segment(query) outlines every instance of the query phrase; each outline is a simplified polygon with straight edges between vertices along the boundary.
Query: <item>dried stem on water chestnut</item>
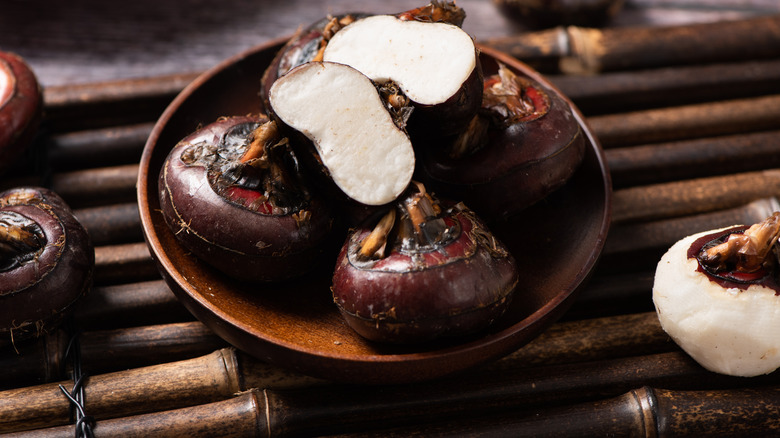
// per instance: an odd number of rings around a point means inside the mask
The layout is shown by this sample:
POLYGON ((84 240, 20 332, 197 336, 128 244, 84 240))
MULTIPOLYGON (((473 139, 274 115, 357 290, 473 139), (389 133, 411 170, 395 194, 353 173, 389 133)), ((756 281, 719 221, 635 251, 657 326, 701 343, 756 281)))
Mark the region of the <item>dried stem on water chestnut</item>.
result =
POLYGON ((378 224, 355 229, 350 235, 339 256, 333 278, 332 290, 336 304, 350 326, 368 340, 394 343, 423 342, 444 337, 461 336, 485 329, 502 315, 511 301, 518 279, 517 269, 513 257, 472 212, 459 203, 446 208, 420 184, 415 182, 378 224))
POLYGON ((225 118, 206 126, 183 139, 171 151, 159 176, 161 207, 166 221, 180 243, 201 259, 232 277, 252 281, 275 281, 301 275, 307 271, 318 258, 329 235, 333 221, 329 208, 309 191, 287 138, 281 137, 275 123, 262 116, 225 118))

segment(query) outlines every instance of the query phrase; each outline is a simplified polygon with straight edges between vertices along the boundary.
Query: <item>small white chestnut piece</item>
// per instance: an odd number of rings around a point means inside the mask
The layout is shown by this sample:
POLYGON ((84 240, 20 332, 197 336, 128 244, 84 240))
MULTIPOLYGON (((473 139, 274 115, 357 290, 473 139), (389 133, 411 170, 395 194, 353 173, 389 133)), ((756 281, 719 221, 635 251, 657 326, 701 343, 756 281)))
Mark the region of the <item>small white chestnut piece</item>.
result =
POLYGON ((725 242, 730 234, 742 232, 746 227, 731 227, 691 235, 674 244, 661 259, 656 270, 653 292, 653 299, 661 326, 680 347, 707 370, 723 374, 748 377, 770 373, 780 366, 780 302, 774 270, 763 267, 749 274, 741 274, 737 271, 712 274, 696 255, 710 243, 719 239, 725 242))
POLYGON ((382 100, 373 82, 363 74, 348 65, 325 62, 311 62, 295 68, 274 82, 269 93, 269 100, 274 114, 281 122, 304 135, 313 143, 319 157, 334 183, 351 199, 366 205, 381 205, 395 200, 410 183, 415 164, 415 157, 411 142, 407 134, 397 126, 382 100))

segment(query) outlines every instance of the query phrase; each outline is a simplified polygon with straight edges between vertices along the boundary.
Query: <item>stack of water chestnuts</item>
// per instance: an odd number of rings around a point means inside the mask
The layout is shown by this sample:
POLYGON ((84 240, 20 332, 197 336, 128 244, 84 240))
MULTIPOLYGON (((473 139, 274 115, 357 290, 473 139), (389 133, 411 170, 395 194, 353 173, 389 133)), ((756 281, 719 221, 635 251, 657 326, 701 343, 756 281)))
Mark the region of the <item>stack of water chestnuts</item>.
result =
POLYGON ((229 276, 254 283, 284 281, 304 273, 330 252, 325 249, 335 234, 344 243, 336 257, 331 289, 335 304, 352 329, 368 340, 392 343, 418 343, 446 337, 462 336, 483 330, 503 315, 518 288, 518 268, 512 255, 486 224, 511 218, 565 184, 581 163, 586 148, 582 132, 566 101, 554 92, 500 64, 495 74, 484 77, 477 45, 461 27, 466 13, 454 4, 436 2, 394 15, 347 14, 327 17, 299 32, 283 46, 261 78, 262 113, 253 116, 226 116, 201 128, 174 145, 159 174, 159 193, 163 216, 179 242, 192 253, 229 276))
MULTIPOLYGON (((18 187, 0 192, 0 347, 45 335, 58 328, 73 310, 80 298, 86 294, 91 284, 94 262, 94 252, 89 235, 60 196, 50 190, 39 187, 18 187)), ((41 87, 34 73, 27 63, 16 54, 0 51, 0 174, 5 174, 13 167, 25 160, 37 134, 43 111, 41 87)))

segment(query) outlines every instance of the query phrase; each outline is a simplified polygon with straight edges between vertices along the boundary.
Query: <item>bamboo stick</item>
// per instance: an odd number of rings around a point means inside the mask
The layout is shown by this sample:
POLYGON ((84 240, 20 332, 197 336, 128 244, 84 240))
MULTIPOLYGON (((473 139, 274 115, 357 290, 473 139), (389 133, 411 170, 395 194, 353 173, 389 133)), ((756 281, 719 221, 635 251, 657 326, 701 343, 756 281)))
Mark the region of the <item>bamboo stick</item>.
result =
POLYGON ((103 285, 132 282, 146 281, 159 279, 160 275, 145 243, 135 243, 99 246, 95 248, 95 260, 94 283, 98 285, 103 285))
MULTIPOLYGON (((93 429, 95 437, 145 438, 150 437, 160 438, 199 437, 209 438, 218 436, 227 438, 264 437, 270 436, 266 425, 267 421, 263 408, 263 393, 259 390, 251 390, 225 400, 191 407, 121 418, 99 421, 93 429)), ((4 435, 8 438, 39 438, 74 437, 75 427, 68 425, 15 433, 4 435)))
POLYGON ((135 187, 138 175, 138 164, 122 165, 55 173, 48 177, 48 181, 42 180, 40 176, 29 176, 7 179, 0 183, 0 188, 4 189, 28 185, 46 186, 60 195, 72 209, 89 207, 104 204, 112 204, 135 201, 135 187))
POLYGON ((44 91, 44 104, 47 126, 54 131, 70 130, 155 121, 174 97, 187 85, 197 77, 199 73, 184 73, 156 77, 63 86, 48 86, 44 91))
MULTIPOLYGON (((255 362, 250 373, 242 372, 234 349, 226 348, 198 358, 98 375, 90 376, 85 385, 86 399, 85 411, 97 419, 113 418, 208 403, 229 398, 246 388, 259 387, 293 387, 316 384, 321 381, 290 373, 278 368, 255 362)), ((73 383, 68 381, 0 391, 0 433, 63 425, 70 422, 70 403, 59 388, 60 383, 68 389, 73 383)))
MULTIPOLYGON (((201 356, 226 346, 225 342, 201 323, 193 322, 175 323, 108 330, 86 331, 79 335, 82 371, 91 374, 97 374, 181 360, 201 356)), ((0 388, 6 389, 63 380, 67 378, 68 363, 65 359, 70 338, 62 329, 47 335, 43 338, 10 348, 0 350, 0 388)))
POLYGON ((780 194, 780 169, 770 169, 761 171, 750 172, 648 185, 614 190, 613 198, 612 223, 646 221, 690 215, 737 207, 758 199, 772 197, 780 194))
POLYGON ((589 361, 610 359, 634 355, 644 355, 671 351, 678 349, 662 329, 654 311, 634 314, 624 314, 613 316, 555 323, 530 343, 501 359, 485 366, 485 369, 497 372, 535 366, 579 363, 589 361))
POLYGON ((107 329, 190 321, 194 318, 181 304, 173 293, 162 279, 121 284, 98 286, 93 287, 80 303, 74 312, 74 320, 81 329, 86 330, 107 329))
POLYGON ((738 62, 692 66, 682 66, 655 68, 646 70, 602 73, 598 75, 547 75, 546 77, 587 116, 610 113, 617 113, 645 109, 760 96, 780 93, 780 59, 758 61, 738 62))
POLYGON ((700 232, 717 229, 734 225, 751 225, 767 218, 775 211, 780 211, 780 204, 773 198, 756 200, 744 206, 706 213, 673 218, 642 222, 617 224, 612 227, 605 243, 603 254, 606 263, 621 261, 620 268, 626 271, 626 267, 646 259, 654 264, 668 248, 682 238, 700 232))
POLYGON ((342 438, 351 436, 392 438, 400 437, 489 436, 534 437, 560 437, 625 436, 653 438, 658 437, 691 437, 712 436, 745 437, 776 435, 780 432, 780 422, 777 415, 777 405, 780 401, 780 388, 775 387, 700 391, 675 391, 644 386, 614 398, 545 410, 529 410, 458 421, 436 422, 412 428, 399 427, 378 431, 362 431, 356 434, 337 435, 342 438))
MULTIPOLYGON (((672 437, 720 436, 739 437, 760 436, 780 431, 780 421, 776 415, 777 405, 780 401, 780 388, 775 387, 740 389, 684 391, 662 389, 645 386, 613 398, 544 410, 531 409, 464 419, 440 419, 433 416, 423 424, 410 427, 394 427, 378 430, 370 425, 355 432, 329 436, 336 437, 433 437, 456 436, 570 437, 603 436, 672 437)), ((253 390, 223 401, 187 408, 97 422, 94 431, 96 437, 175 437, 179 436, 200 437, 223 436, 250 437, 266 437, 273 436, 267 427, 271 420, 263 415, 263 391, 253 390)), ((7 435, 10 438, 68 438, 74 435, 73 425, 7 435)))
POLYGON ((636 69, 662 66, 706 63, 780 57, 780 15, 770 15, 737 20, 669 26, 656 26, 596 29, 576 26, 560 27, 542 31, 486 40, 485 44, 507 52, 519 59, 534 64, 549 64, 550 59, 558 61, 558 69, 567 74, 590 74, 607 71, 636 69))
POLYGON ((139 214, 138 203, 130 203, 106 205, 75 210, 74 215, 85 228, 89 234, 93 244, 97 245, 116 244, 143 241, 143 236, 139 214))
POLYGON ((59 173, 53 174, 49 187, 65 199, 72 208, 135 201, 136 194, 135 190, 138 174, 138 164, 133 164, 123 165, 59 173))
POLYGON ((661 248, 665 249, 684 237, 700 232, 735 225, 751 225, 767 218, 774 212, 780 210, 780 203, 774 198, 756 200, 743 206, 707 213, 676 218, 636 223, 617 224, 612 228, 605 244, 604 254, 608 255, 632 253, 661 248))
POLYGON ((598 116, 589 117, 587 121, 602 145, 606 148, 661 142, 774 129, 780 128, 780 95, 771 95, 752 98, 713 102, 598 116))
MULTIPOLYGON (((271 436, 323 435, 393 427, 399 424, 424 424, 432 419, 477 418, 494 413, 519 410, 542 409, 616 396, 641 386, 662 386, 674 390, 723 389, 745 384, 744 379, 708 373, 682 353, 674 352, 613 360, 523 369, 519 372, 473 374, 466 378, 421 384, 384 387, 344 386, 331 384, 295 389, 264 389, 260 409, 266 422, 263 428, 271 436)), ((751 386, 777 383, 778 375, 770 375, 750 380, 751 386)), ((94 403, 90 409, 100 422, 102 412, 94 403)))
POLYGON ((759 132, 717 137, 700 138, 684 141, 607 149, 605 153, 614 188, 619 188, 643 184, 648 184, 758 170, 772 168, 780 166, 780 130, 759 132))
POLYGON ((651 297, 654 280, 656 263, 649 263, 640 270, 611 272, 600 265, 590 280, 577 294, 571 307, 562 317, 561 321, 578 320, 589 318, 599 318, 650 312, 655 312, 651 297))
POLYGON ((54 170, 71 170, 98 167, 113 166, 138 162, 147 139, 153 128, 152 122, 132 125, 114 126, 106 128, 51 134, 45 143, 47 161, 47 165, 54 170))

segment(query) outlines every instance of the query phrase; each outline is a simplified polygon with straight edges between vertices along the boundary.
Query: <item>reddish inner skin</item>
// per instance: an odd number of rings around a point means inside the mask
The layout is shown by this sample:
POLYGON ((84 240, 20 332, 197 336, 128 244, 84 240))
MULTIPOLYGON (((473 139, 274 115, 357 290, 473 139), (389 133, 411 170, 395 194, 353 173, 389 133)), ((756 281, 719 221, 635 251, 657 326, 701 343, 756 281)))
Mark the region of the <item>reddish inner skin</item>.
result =
POLYGON ((230 187, 225 194, 230 201, 262 214, 271 214, 273 210, 269 202, 268 201, 256 202, 264 195, 260 192, 239 187, 230 187))
POLYGON ((0 107, 6 104, 10 99, 13 93, 15 86, 15 76, 11 72, 8 66, 4 61, 0 61, 0 107))
MULTIPOLYGON (((513 114, 513 123, 526 122, 538 119, 548 113, 550 109, 550 104, 546 94, 531 84, 523 85, 523 93, 527 99, 529 99, 535 110, 524 114, 517 113, 513 114)), ((485 80, 484 87, 486 90, 490 88, 495 84, 501 82, 500 76, 495 75, 485 80)), ((521 108, 522 105, 512 103, 521 100, 516 96, 506 96, 506 105, 510 108, 521 108)))
POLYGON ((529 119, 535 119, 544 115, 549 111, 549 103, 545 97, 537 88, 533 87, 529 87, 524 91, 526 91, 526 95, 530 98, 535 108, 535 112, 524 118, 520 121, 525 121, 529 119))
POLYGON ((688 250, 688 258, 696 259, 698 264, 697 270, 705 275, 713 282, 724 288, 737 288, 741 290, 745 290, 752 284, 759 284, 774 290, 776 295, 780 295, 780 287, 766 269, 762 268, 754 272, 748 273, 736 271, 720 272, 715 276, 706 270, 698 260, 698 255, 703 246, 715 239, 722 238, 733 232, 742 233, 747 227, 738 227, 729 230, 704 236, 695 241, 688 250))

